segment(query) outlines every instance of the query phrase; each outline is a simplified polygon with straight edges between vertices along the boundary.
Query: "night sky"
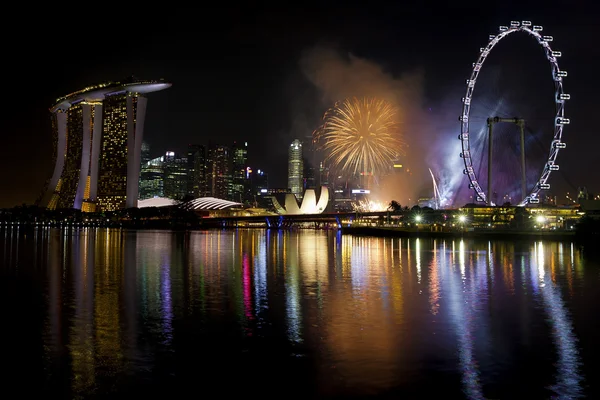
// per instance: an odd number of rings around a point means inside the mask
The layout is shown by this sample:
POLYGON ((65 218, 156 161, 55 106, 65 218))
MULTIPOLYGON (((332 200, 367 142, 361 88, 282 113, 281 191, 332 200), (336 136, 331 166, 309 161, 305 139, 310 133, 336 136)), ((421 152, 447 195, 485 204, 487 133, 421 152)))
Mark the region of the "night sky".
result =
MULTIPOLYGON (((494 10, 457 6, 450 8, 426 1, 414 6, 367 2, 354 6, 324 2, 320 5, 292 6, 255 5, 241 7, 227 1, 228 8, 193 3, 193 8, 171 8, 166 2, 139 10, 120 9, 114 15, 108 5, 83 10, 37 10, 37 17, 16 17, 15 25, 2 24, 4 77, 4 116, 0 121, 3 155, 0 160, 0 208, 33 203, 52 170, 49 108, 56 98, 94 83, 119 80, 131 74, 147 80, 162 78, 173 83, 171 89, 149 95, 145 136, 154 157, 168 150, 183 152, 189 143, 248 141, 250 166, 268 171, 271 186, 286 186, 287 146, 294 138, 310 135, 326 108, 342 95, 361 95, 376 87, 385 92, 385 78, 404 94, 406 136, 417 159, 440 159, 447 156, 421 153, 426 150, 444 146, 446 139, 455 146, 465 82, 480 49, 500 25, 508 25, 511 20, 529 20, 544 27, 544 33, 554 36, 553 48, 562 51, 561 68, 569 72, 564 89, 572 98, 566 109, 571 122, 564 132, 568 148, 559 154, 560 173, 553 173, 550 182, 557 191, 572 190, 574 186, 587 186, 590 191, 600 193, 598 166, 600 134, 596 120, 600 87, 597 77, 600 67, 600 13, 588 2, 544 2, 544 7, 529 8, 521 2, 501 2, 508 7, 494 10)), ((546 76, 546 84, 553 88, 548 64, 536 73, 546 76)), ((413 161, 414 168, 425 177, 428 167, 413 161)), ((513 62, 520 56, 510 53, 510 46, 503 50, 513 62)), ((30 15, 28 10, 13 15, 30 15)))

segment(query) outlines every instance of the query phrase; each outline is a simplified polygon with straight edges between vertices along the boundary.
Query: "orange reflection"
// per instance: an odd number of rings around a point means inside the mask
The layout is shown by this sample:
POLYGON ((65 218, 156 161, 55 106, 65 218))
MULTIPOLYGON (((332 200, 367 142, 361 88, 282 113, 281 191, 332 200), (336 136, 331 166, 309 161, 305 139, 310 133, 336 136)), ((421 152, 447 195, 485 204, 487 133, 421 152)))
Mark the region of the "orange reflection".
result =
POLYGON ((336 366, 336 374, 340 374, 351 381, 353 385, 382 386, 394 378, 394 372, 389 369, 379 367, 398 360, 399 354, 389 350, 397 347, 397 342, 403 335, 403 287, 402 271, 398 268, 384 268, 393 262, 391 254, 382 250, 390 245, 391 239, 342 237, 342 255, 344 270, 341 283, 337 281, 336 285, 351 286, 351 290, 330 290, 327 307, 323 311, 323 325, 318 329, 332 358, 340 361, 336 366))
POLYGON ((441 290, 439 269, 438 260, 438 247, 437 241, 434 241, 433 246, 433 257, 429 265, 429 299, 430 311, 433 315, 437 315, 440 307, 439 301, 441 296, 441 290))

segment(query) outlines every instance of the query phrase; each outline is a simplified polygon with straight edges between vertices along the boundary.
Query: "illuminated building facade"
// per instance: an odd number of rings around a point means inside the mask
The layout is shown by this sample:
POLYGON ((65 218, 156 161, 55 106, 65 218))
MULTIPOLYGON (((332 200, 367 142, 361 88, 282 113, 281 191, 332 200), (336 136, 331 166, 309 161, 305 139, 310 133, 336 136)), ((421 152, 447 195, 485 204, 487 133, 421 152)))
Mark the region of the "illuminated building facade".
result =
POLYGON ((208 194, 212 197, 229 200, 232 196, 231 162, 230 153, 231 150, 228 146, 212 144, 209 149, 207 162, 208 182, 208 194))
POLYGON ((303 180, 303 163, 302 144, 300 140, 296 139, 290 144, 288 155, 288 186, 292 194, 296 195, 296 197, 301 198, 302 196, 304 183, 303 180))
POLYGON ((287 193, 285 196, 285 204, 283 208, 277 199, 273 195, 272 200, 273 204, 277 213, 282 214, 294 215, 303 214, 321 214, 326 210, 329 200, 329 191, 327 187, 321 187, 320 194, 318 198, 314 189, 307 189, 304 193, 300 206, 298 204, 296 196, 292 193, 287 193))
POLYGON ((179 200, 183 200, 187 194, 188 184, 188 172, 187 167, 188 162, 187 158, 177 156, 173 151, 168 151, 164 158, 164 196, 168 198, 179 200))
POLYGON ((141 164, 143 165, 149 161, 151 160, 150 153, 150 147, 148 143, 146 142, 142 142, 141 153, 141 164))
POLYGON ((243 144, 234 143, 232 147, 232 196, 233 200, 242 203, 247 199, 248 183, 249 173, 247 170, 247 153, 248 143, 244 142, 243 144))
POLYGON ((204 145, 196 145, 190 144, 188 147, 187 159, 188 167, 188 184, 187 195, 196 198, 206 196, 207 190, 207 176, 206 149, 204 145))
POLYGON ((40 202, 40 206, 45 206, 49 209, 64 208, 80 209, 84 211, 108 211, 137 206, 141 162, 142 142, 147 99, 145 94, 170 88, 171 84, 160 81, 141 81, 131 78, 121 82, 111 82, 89 87, 59 99, 51 109, 54 141, 54 169, 40 202))
MULTIPOLYGON (((139 200, 143 200, 156 197, 160 198, 164 197, 164 155, 150 160, 142 164, 141 168, 139 188, 139 200)), ((139 201, 138 205, 139 208, 139 201)))

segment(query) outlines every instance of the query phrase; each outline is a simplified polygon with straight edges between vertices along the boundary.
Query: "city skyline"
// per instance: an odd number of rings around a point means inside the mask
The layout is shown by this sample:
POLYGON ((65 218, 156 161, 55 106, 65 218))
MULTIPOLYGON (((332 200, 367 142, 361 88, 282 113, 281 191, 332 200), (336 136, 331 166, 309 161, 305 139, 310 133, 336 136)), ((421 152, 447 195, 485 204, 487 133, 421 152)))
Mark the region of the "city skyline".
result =
MULTIPOLYGON (((334 101, 351 94, 363 95, 366 89, 356 82, 368 76, 387 79, 371 81, 373 88, 388 87, 408 94, 411 101, 403 105, 405 131, 410 153, 418 162, 413 169, 420 193, 428 183, 428 166, 438 175, 461 173, 454 165, 433 165, 437 160, 458 158, 450 149, 458 133, 461 92, 478 50, 498 27, 515 19, 529 19, 544 26, 554 37, 555 48, 562 51, 561 65, 570 73, 564 87, 572 96, 566 110, 571 123, 565 133, 566 149, 559 156, 560 169, 549 181, 559 194, 584 185, 593 193, 600 190, 598 174, 590 173, 585 159, 591 159, 600 139, 594 133, 592 118, 596 103, 593 94, 600 89, 594 75, 599 56, 597 47, 585 45, 598 31, 594 13, 588 12, 583 2, 557 13, 553 3, 541 8, 500 9, 492 15, 473 9, 427 9, 417 6, 362 10, 350 5, 341 10, 327 5, 314 10, 302 9, 292 15, 282 10, 252 10, 234 6, 225 11, 219 35, 205 35, 202 27, 185 29, 168 22, 160 26, 150 25, 137 46, 107 48, 104 58, 89 63, 83 46, 73 46, 72 59, 84 60, 76 69, 67 69, 68 61, 56 60, 39 73, 34 84, 24 69, 11 64, 8 88, 17 107, 0 122, 8 151, 0 163, 4 172, 0 179, 1 207, 33 203, 53 167, 47 148, 52 145, 48 108, 56 97, 96 82, 114 79, 130 74, 147 77, 159 77, 174 83, 174 87, 150 102, 144 135, 153 148, 184 153, 190 143, 205 144, 213 137, 222 138, 224 142, 247 141, 251 149, 248 162, 252 165, 265 162, 261 167, 270 172, 274 187, 283 187, 286 180, 287 145, 296 137, 304 138, 318 126, 323 113, 334 101), (424 150, 427 143, 436 143, 436 149, 424 150), (29 96, 29 89, 35 86, 36 96, 29 96), (158 47, 164 51, 159 55, 151 50, 158 47)), ((8 49, 9 56, 28 44, 26 38, 18 38, 8 49)), ((31 48, 32 56, 51 49, 47 44, 37 44, 31 48)), ((551 83, 550 71, 540 69, 537 73, 551 83)), ((106 28, 105 41, 120 36, 106 28)), ((27 57, 14 57, 24 64, 32 61, 27 57)), ((498 49, 505 62, 510 62, 510 56, 498 49)), ((457 187, 467 190, 467 181, 463 180, 457 187)), ((530 60, 516 60, 526 67, 530 60)))

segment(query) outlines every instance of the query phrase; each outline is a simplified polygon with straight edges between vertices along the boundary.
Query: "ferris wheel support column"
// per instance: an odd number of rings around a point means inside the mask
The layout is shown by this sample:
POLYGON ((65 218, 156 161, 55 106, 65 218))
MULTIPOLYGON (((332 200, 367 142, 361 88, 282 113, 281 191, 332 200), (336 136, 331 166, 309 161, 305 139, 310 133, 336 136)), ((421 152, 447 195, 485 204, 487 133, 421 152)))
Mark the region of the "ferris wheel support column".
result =
POLYGON ((526 174, 525 151, 525 133, 524 135, 525 120, 520 118, 506 118, 494 117, 487 119, 489 144, 488 145, 488 180, 487 201, 488 205, 495 205, 492 201, 492 153, 493 125, 496 123, 513 123, 520 127, 520 141, 521 175, 521 193, 524 199, 526 195, 526 174))
POLYGON ((525 148, 525 137, 524 130, 525 122, 523 119, 519 119, 517 123, 520 129, 521 165, 522 180, 521 185, 522 199, 525 199, 527 195, 526 183, 526 179, 525 148))
POLYGON ((488 125, 488 172, 487 204, 492 207, 494 204, 492 200, 492 166, 493 144, 493 131, 494 119, 489 117, 487 121, 488 125))

